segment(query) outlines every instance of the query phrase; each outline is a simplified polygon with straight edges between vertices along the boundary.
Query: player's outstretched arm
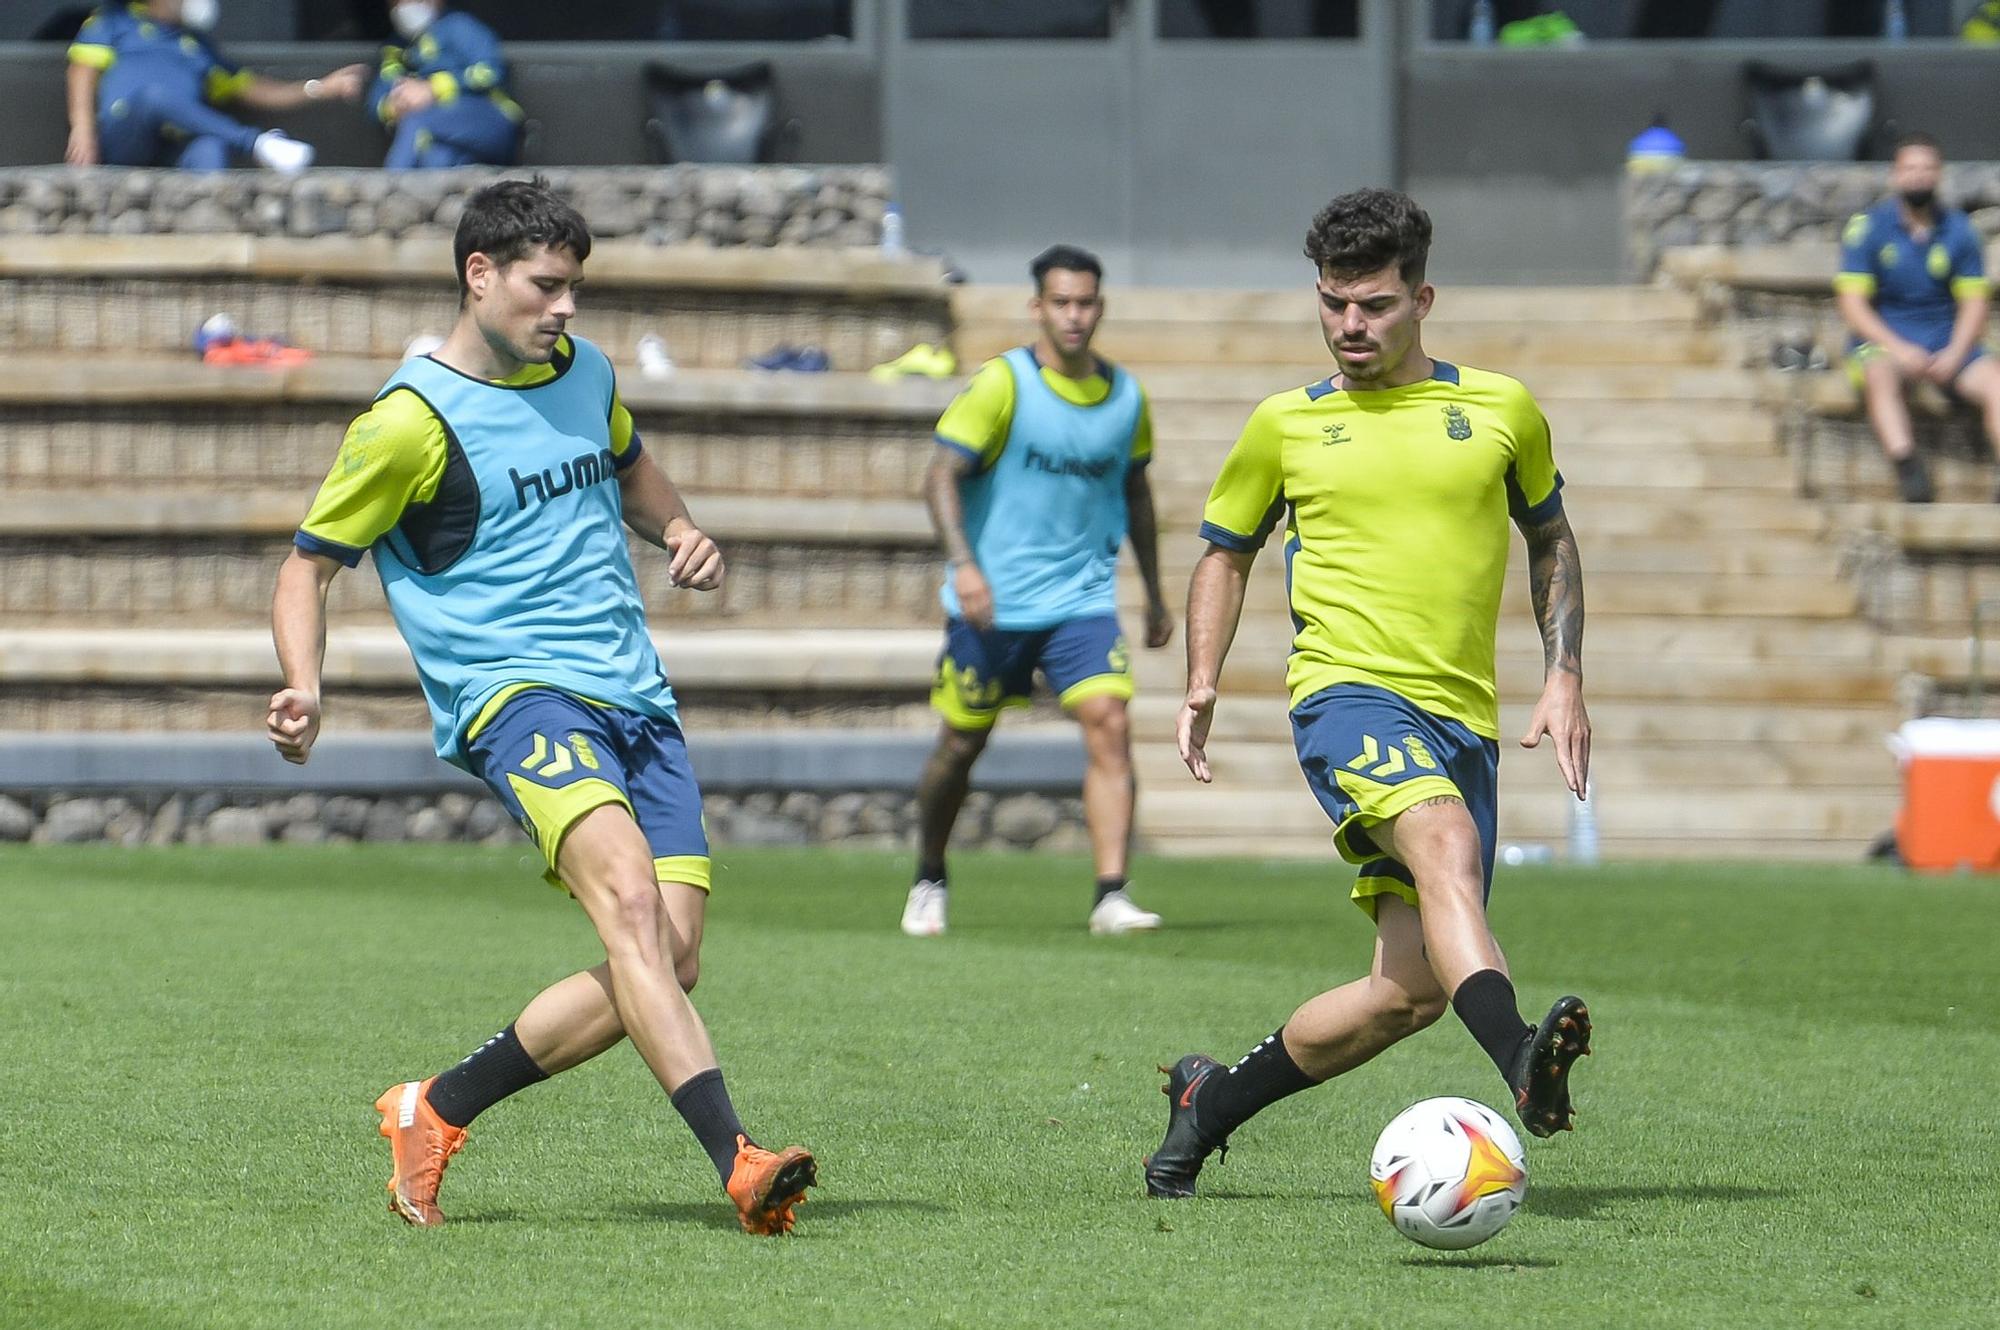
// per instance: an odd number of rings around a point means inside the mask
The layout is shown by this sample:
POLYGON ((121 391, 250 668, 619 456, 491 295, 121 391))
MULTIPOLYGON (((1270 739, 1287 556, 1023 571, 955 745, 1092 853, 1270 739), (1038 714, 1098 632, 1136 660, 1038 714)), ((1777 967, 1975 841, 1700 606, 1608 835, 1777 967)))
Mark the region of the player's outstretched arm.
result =
POLYGON ((1558 510, 1551 519, 1522 528, 1528 546, 1532 604, 1545 648, 1545 685, 1521 744, 1525 748, 1536 748, 1545 733, 1553 740, 1557 763, 1568 787, 1580 800, 1587 795, 1591 729, 1583 699, 1581 653, 1584 622, 1584 600, 1579 551, 1566 514, 1558 510))
POLYGON ((1145 467, 1135 467, 1128 473, 1126 485, 1129 537, 1147 595, 1146 646, 1154 649, 1166 646, 1173 634, 1173 622, 1160 586, 1157 544, 1157 525, 1152 492, 1145 467))
POLYGON ((1188 674, 1185 700, 1177 721, 1177 737, 1181 758, 1197 780, 1207 783, 1213 779, 1205 748, 1212 723, 1220 671, 1237 630, 1250 571, 1257 551, 1239 552, 1211 543, 1196 565, 1190 584, 1186 626, 1188 674))
POLYGON ((989 629, 993 622, 992 592, 974 557, 964 525, 960 488, 962 481, 973 473, 978 464, 971 452, 941 443, 935 450, 925 478, 924 492, 935 531, 952 572, 954 589, 965 619, 976 629, 989 629))
POLYGON ((293 549, 279 570, 272 610, 273 638, 285 686, 271 696, 267 717, 267 733, 282 758, 296 764, 305 764, 320 729, 322 672, 325 642, 325 603, 330 584, 342 566, 336 559, 293 549))
POLYGON ((717 545, 693 523, 685 503, 670 480, 648 453, 643 453, 619 475, 625 523, 640 537, 672 554, 669 577, 678 586, 704 591, 719 590, 725 575, 725 564, 717 545))

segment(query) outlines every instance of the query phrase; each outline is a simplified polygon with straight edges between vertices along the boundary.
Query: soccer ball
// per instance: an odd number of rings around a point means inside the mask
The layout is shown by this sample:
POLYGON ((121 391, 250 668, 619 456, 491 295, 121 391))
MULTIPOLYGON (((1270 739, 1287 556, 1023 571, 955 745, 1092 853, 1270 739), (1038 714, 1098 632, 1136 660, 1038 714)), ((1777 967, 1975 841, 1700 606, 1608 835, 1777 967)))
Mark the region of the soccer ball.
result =
POLYGON ((1463 1098, 1439 1097, 1418 1102, 1397 1116, 1379 1136, 1370 1165, 1371 1186, 1385 1216, 1406 1237, 1429 1248, 1460 1251, 1481 1244, 1503 1229, 1524 1199, 1527 1186, 1526 1161, 1518 1137, 1504 1119, 1483 1104, 1463 1098))

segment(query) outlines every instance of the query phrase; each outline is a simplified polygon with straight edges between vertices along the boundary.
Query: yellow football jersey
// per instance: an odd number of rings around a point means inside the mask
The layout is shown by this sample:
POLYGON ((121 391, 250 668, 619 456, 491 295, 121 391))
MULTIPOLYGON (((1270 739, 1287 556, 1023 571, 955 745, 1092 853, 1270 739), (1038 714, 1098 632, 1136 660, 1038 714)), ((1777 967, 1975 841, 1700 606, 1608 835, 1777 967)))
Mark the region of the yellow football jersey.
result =
POLYGON ((1389 689, 1428 711, 1462 722, 1481 736, 1498 739, 1494 636, 1508 553, 1509 522, 1543 522, 1561 510, 1561 478, 1554 465, 1547 422, 1528 391, 1512 377, 1437 361, 1430 379, 1387 390, 1347 392, 1327 380, 1272 396, 1257 407, 1225 461, 1204 510, 1203 539, 1239 552, 1260 549, 1280 516, 1287 520, 1286 571, 1295 634, 1287 678, 1293 705, 1331 685, 1352 681, 1389 689))

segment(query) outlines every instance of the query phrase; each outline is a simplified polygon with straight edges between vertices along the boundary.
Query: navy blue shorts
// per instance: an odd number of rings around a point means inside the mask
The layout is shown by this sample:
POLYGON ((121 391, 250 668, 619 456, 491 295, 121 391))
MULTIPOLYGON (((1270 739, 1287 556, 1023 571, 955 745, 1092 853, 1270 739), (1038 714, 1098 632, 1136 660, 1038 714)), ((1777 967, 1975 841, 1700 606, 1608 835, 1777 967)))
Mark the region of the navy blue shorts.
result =
POLYGON ((1070 619, 1048 628, 1029 630, 975 629, 961 617, 949 618, 931 697, 932 705, 954 729, 973 731, 992 728, 1002 707, 1028 705, 1038 669, 1066 709, 1095 696, 1133 697, 1130 656, 1116 616, 1107 614, 1070 619))
POLYGON ((1369 829, 1428 799, 1450 795, 1463 801, 1480 835, 1485 893, 1490 895, 1496 848, 1498 743, 1479 736, 1462 723, 1427 712, 1390 690, 1363 684, 1337 684, 1308 697, 1291 711, 1296 752, 1309 787, 1333 821, 1336 848, 1344 859, 1361 866, 1351 896, 1373 918, 1378 895, 1396 894, 1414 907, 1419 903, 1409 870, 1391 858, 1369 836, 1369 829))
POLYGON ((539 846, 549 867, 549 881, 562 887, 556 865, 564 836, 586 814, 610 802, 625 806, 649 841, 658 880, 685 883, 707 891, 710 884, 709 848, 703 824, 701 799, 681 730, 675 721, 590 703, 551 687, 532 687, 510 696, 466 744, 468 764, 539 846))

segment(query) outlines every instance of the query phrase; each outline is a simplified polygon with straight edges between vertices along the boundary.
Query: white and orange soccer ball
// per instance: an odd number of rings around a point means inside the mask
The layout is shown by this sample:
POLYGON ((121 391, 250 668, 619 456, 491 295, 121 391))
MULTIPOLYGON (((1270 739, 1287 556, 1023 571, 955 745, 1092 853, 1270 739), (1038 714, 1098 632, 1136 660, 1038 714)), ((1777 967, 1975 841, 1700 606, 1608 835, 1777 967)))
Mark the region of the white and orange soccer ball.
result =
POLYGON ((1487 1106, 1465 1098, 1441 1097, 1418 1102, 1397 1116, 1379 1136, 1370 1165, 1371 1186, 1384 1214, 1402 1235, 1429 1248, 1459 1251, 1483 1243, 1505 1227, 1526 1196, 1527 1165, 1519 1139, 1507 1122, 1487 1106))

